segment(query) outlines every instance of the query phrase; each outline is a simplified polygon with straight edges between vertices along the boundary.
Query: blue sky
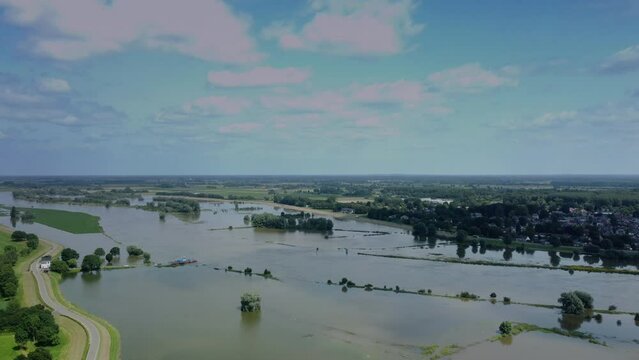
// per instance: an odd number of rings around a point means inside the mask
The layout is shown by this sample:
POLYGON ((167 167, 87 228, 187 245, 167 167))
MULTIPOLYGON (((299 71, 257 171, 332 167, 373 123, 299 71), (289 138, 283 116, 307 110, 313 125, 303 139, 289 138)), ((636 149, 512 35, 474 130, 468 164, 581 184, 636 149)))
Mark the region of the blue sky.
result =
POLYGON ((536 1, 352 0, 273 1, 163 0, 0 0, 0 175, 77 174, 633 174, 639 171, 639 0, 536 1))

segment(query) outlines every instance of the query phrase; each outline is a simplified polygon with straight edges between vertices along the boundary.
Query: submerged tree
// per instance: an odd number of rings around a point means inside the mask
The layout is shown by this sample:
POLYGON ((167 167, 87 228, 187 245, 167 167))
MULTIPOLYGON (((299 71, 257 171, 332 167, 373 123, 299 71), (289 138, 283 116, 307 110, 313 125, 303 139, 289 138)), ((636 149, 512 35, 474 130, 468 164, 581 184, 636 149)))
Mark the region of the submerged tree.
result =
POLYGON ((252 293, 246 293, 241 296, 241 312, 257 312, 261 311, 261 298, 258 294, 252 293))
POLYGON ((562 312, 565 314, 583 315, 587 309, 593 309, 593 300, 590 294, 584 292, 578 291, 574 291, 572 292, 566 292, 561 294, 558 301, 561 305, 562 312))
POLYGON ((499 332, 503 335, 510 335, 512 332, 512 325, 509 321, 505 321, 501 323, 499 327, 499 332))

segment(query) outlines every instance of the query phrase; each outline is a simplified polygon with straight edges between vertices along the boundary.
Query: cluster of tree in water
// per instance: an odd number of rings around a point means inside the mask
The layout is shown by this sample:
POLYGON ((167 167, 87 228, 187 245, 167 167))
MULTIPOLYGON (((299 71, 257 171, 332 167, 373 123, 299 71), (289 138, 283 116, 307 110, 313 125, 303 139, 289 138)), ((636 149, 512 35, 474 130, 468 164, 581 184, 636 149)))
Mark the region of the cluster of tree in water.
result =
POLYGON ((283 212, 279 215, 265 213, 252 215, 250 219, 253 226, 260 228, 282 229, 293 230, 298 230, 312 232, 331 232, 333 228, 333 224, 332 220, 324 218, 314 218, 311 214, 302 212, 295 214, 288 214, 283 212))
POLYGON ((200 205, 198 201, 189 199, 170 197, 154 197, 152 202, 147 203, 142 209, 153 211, 158 211, 162 213, 172 213, 195 214, 200 214, 200 205))
MULTIPOLYGON (((102 248, 97 248, 93 254, 88 254, 83 257, 80 267, 81 272, 91 272, 101 270, 105 259, 108 265, 112 265, 113 260, 120 257, 120 247, 112 247, 108 253, 102 248)), ((78 262, 80 255, 77 251, 71 248, 66 248, 62 250, 59 258, 52 260, 50 270, 62 274, 64 274, 78 267, 78 262)), ((150 263, 151 255, 140 248, 132 245, 126 248, 128 255, 132 257, 143 257, 146 264, 150 263)))

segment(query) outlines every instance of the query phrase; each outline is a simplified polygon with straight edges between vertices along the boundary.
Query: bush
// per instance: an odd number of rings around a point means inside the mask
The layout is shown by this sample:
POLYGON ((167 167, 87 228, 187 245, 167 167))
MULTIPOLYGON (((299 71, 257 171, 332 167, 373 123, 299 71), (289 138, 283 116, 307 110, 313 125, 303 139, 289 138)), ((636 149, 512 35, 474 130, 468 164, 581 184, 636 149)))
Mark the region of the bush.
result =
POLYGON ((474 300, 479 299, 479 296, 475 294, 470 293, 466 291, 464 291, 457 296, 463 299, 470 299, 474 300))
POLYGON ((99 247, 101 248, 97 248, 94 252, 94 254, 101 257, 105 255, 106 253, 106 252, 103 248, 99 247))
POLYGON ((65 261, 59 260, 56 259, 51 262, 51 268, 50 266, 51 271, 63 274, 67 273, 69 270, 69 266, 65 261))
POLYGON ((344 277, 343 277, 339 283, 339 285, 345 285, 348 281, 348 279, 344 277))
POLYGON ((77 259, 70 259, 66 261, 70 269, 71 268, 77 268, 77 259))
POLYGON ((503 299, 503 303, 505 304, 509 304, 511 303, 511 299, 508 297, 504 297, 503 299))
POLYGON ((494 292, 493 291, 490 295, 490 298, 494 298, 493 299, 497 297, 496 293, 494 292))
POLYGON ((246 293, 241 296, 241 312, 257 312, 261 311, 261 299, 259 295, 252 293, 246 293))
POLYGON ((610 305, 608 309, 610 311, 616 311, 617 309, 616 305, 610 305))
POLYGON ((510 335, 512 332, 512 325, 509 321, 505 321, 501 323, 499 327, 499 332, 503 335, 510 335))
POLYGON ((247 275, 252 275, 252 269, 249 267, 248 267, 244 269, 244 274, 247 275))

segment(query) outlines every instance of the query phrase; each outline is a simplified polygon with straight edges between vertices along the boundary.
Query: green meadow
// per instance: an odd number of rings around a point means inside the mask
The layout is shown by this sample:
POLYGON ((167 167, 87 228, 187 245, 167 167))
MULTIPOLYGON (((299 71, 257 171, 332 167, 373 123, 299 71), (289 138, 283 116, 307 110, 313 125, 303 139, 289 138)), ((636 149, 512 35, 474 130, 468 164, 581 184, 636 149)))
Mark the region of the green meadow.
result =
POLYGON ((104 232, 99 223, 100 218, 86 213, 51 209, 28 208, 24 208, 20 211, 30 211, 34 216, 33 221, 44 225, 74 234, 100 233, 104 232))

